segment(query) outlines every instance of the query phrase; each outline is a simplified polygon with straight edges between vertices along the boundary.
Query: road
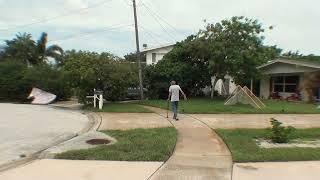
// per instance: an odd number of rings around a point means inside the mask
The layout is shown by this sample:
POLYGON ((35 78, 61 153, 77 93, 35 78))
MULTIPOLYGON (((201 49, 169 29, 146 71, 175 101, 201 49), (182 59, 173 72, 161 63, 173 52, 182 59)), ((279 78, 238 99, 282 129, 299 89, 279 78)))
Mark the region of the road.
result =
POLYGON ((84 115, 77 111, 65 110, 51 107, 51 106, 24 105, 18 104, 14 104, 0 103, 0 150, 1 154, 0 159, 0 167, 6 164, 21 160, 24 156, 28 156, 43 150, 57 143, 74 136, 88 125, 88 118, 84 115))

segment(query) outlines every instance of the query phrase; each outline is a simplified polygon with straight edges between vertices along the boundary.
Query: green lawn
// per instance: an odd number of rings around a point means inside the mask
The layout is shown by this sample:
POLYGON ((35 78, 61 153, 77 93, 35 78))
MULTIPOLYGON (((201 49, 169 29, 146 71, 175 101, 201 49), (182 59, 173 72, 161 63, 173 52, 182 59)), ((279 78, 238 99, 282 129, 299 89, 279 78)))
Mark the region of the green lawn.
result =
POLYGON ((123 113, 149 113, 153 112, 149 110, 140 105, 131 103, 107 103, 106 105, 105 103, 102 110, 100 110, 97 108, 93 108, 93 105, 89 105, 85 107, 86 110, 98 112, 106 112, 123 113))
MULTIPOLYGON (((223 130, 219 129, 215 131, 223 138, 232 153, 234 163, 235 162, 251 162, 282 161, 301 161, 320 160, 320 148, 290 148, 272 149, 268 149, 260 148, 253 139, 260 138, 266 138, 271 131, 264 129, 245 129, 227 130, 223 130)), ((305 130, 297 129, 291 138, 310 139, 318 139, 320 136, 320 128, 316 129, 303 129, 305 130)))
POLYGON ((84 160, 100 160, 123 161, 164 161, 168 159, 171 155, 174 149, 176 142, 177 136, 177 132, 175 128, 171 127, 169 128, 145 129, 139 129, 124 131, 105 131, 103 132, 117 139, 118 141, 117 143, 109 146, 105 145, 100 146, 92 149, 86 150, 79 150, 71 151, 56 155, 57 159, 84 160))
MULTIPOLYGON (((215 100, 207 99, 191 99, 187 101, 181 101, 180 106, 180 110, 186 113, 203 114, 217 114, 222 113, 237 114, 297 114, 320 114, 320 109, 317 109, 317 105, 313 104, 302 103, 298 103, 283 101, 268 100, 264 101, 264 102, 267 107, 261 110, 256 109, 249 105, 244 105, 240 104, 231 106, 224 106, 225 99, 213 99, 215 100)), ((142 104, 151 106, 158 107, 165 109, 167 105, 167 100, 147 100, 140 103, 142 104)))

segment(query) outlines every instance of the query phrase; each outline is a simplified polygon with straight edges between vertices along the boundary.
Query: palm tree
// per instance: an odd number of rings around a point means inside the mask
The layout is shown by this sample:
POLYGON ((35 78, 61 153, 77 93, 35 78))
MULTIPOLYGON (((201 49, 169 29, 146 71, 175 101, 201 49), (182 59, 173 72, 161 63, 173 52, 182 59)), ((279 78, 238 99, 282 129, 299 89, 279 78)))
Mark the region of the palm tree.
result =
POLYGON ((37 42, 38 54, 39 52, 39 58, 40 62, 46 62, 48 57, 54 58, 57 64, 61 63, 61 57, 62 57, 64 52, 62 48, 60 46, 56 45, 52 45, 48 47, 47 48, 48 38, 48 34, 44 32, 43 32, 40 37, 40 38, 37 42))
POLYGON ((32 40, 32 38, 31 34, 25 33, 18 33, 14 39, 5 41, 6 45, 4 48, 3 56, 6 58, 10 58, 18 60, 23 62, 29 65, 33 64, 37 64, 38 62, 36 50, 36 44, 34 40, 32 40))

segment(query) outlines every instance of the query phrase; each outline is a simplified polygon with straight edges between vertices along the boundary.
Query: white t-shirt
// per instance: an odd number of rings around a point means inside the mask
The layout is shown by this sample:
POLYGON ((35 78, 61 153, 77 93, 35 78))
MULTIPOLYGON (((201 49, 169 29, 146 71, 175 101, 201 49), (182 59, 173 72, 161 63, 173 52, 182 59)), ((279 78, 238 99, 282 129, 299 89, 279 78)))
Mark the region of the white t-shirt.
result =
POLYGON ((169 89, 169 91, 171 94, 171 102, 178 101, 179 101, 179 93, 181 92, 178 92, 182 90, 181 89, 179 85, 171 85, 169 89))

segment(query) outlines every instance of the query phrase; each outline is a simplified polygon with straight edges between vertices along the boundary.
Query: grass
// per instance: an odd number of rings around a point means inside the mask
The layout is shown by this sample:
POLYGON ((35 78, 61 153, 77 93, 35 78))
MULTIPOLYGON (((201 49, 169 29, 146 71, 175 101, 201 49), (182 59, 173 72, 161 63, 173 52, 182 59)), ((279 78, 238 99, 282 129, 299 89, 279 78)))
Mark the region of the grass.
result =
MULTIPOLYGON (((213 99, 215 100, 207 99, 191 99, 187 101, 181 101, 180 106, 180 110, 186 113, 197 114, 220 114, 224 113, 233 114, 320 114, 320 109, 317 109, 317 105, 313 104, 302 103, 297 103, 284 101, 266 100, 264 102, 267 107, 261 110, 251 107, 253 106, 240 104, 231 106, 224 106, 225 99, 213 99)), ((140 103, 146 105, 157 107, 165 109, 167 105, 166 100, 148 100, 140 103)))
POLYGON ((149 113, 153 112, 149 110, 140 105, 131 103, 107 103, 106 105, 105 103, 102 110, 100 110, 97 108, 93 108, 93 105, 89 105, 84 108, 87 110, 97 112, 104 112, 121 113, 149 113))
MULTIPOLYGON (((268 149, 260 148, 253 139, 260 138, 265 138, 269 136, 270 130, 262 129, 245 129, 227 130, 223 130, 219 129, 215 131, 220 135, 224 141, 225 141, 229 148, 232 153, 233 159, 236 162, 269 162, 267 161, 275 162, 298 161, 320 160, 320 148, 280 148, 268 149)), ((297 139, 318 139, 320 136, 320 128, 316 129, 298 129, 293 133, 292 138, 297 139)))
POLYGON ((56 155, 57 159, 84 160, 100 160, 123 161, 164 161, 168 159, 171 155, 174 149, 176 142, 177 136, 177 132, 175 128, 172 127, 168 128, 146 129, 139 129, 124 131, 103 131, 104 133, 109 135, 117 139, 118 141, 117 143, 109 146, 105 145, 99 146, 95 148, 86 150, 79 150, 71 151, 56 155))

